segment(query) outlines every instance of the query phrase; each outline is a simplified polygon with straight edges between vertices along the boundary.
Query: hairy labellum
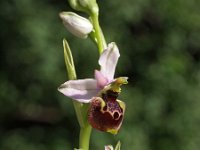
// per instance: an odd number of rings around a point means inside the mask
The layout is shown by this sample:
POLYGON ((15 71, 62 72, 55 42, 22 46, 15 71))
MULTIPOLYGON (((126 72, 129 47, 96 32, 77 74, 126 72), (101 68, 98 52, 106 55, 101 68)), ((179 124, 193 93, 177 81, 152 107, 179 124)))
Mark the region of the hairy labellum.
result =
POLYGON ((123 118, 125 109, 125 105, 122 101, 118 100, 117 101, 118 93, 116 92, 114 92, 110 90, 105 93, 107 94, 102 94, 102 98, 100 97, 94 97, 94 98, 91 102, 89 110, 89 114, 88 118, 89 122, 93 128, 97 129, 101 131, 109 132, 113 134, 116 134, 120 128, 122 123, 123 118))

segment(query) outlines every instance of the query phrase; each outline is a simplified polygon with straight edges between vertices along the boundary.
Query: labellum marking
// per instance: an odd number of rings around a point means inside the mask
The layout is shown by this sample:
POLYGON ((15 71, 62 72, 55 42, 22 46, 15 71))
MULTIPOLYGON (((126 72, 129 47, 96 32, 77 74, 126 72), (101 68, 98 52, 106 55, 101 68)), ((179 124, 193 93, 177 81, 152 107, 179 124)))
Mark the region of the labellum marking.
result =
POLYGON ((119 103, 117 100, 117 98, 119 94, 118 92, 115 92, 111 90, 109 90, 102 94, 102 98, 100 97, 95 97, 92 101, 90 106, 89 111, 88 119, 92 127, 97 129, 101 131, 112 131, 112 133, 116 134, 120 127, 123 119, 124 112, 119 103))

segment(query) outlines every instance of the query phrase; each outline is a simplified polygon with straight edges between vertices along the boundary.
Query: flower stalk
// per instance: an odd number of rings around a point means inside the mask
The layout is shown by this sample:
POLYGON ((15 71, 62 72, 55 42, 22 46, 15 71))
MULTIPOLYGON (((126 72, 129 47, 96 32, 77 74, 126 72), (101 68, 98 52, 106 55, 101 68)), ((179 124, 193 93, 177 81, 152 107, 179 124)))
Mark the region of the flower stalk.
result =
POLYGON ((97 11, 96 13, 92 13, 91 16, 92 24, 93 22, 94 32, 95 40, 98 47, 99 53, 100 55, 103 51, 107 46, 106 41, 104 37, 103 33, 99 24, 99 15, 97 11))
POLYGON ((92 128, 88 123, 87 121, 84 127, 81 127, 80 131, 79 140, 79 148, 85 150, 89 150, 90 137, 92 129, 92 128))

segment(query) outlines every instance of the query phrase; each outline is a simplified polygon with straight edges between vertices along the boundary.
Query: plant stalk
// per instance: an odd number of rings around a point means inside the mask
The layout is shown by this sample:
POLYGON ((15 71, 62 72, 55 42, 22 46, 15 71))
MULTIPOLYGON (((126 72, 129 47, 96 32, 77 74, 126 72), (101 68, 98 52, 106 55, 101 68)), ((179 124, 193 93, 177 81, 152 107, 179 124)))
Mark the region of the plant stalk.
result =
POLYGON ((80 130, 79 141, 79 148, 83 150, 89 150, 90 137, 92 129, 92 128, 87 122, 83 128, 82 126, 80 130))
POLYGON ((97 46, 98 46, 99 53, 100 55, 107 46, 103 33, 99 24, 99 17, 98 13, 93 13, 95 14, 91 14, 91 18, 93 23, 94 29, 95 32, 94 32, 96 39, 97 46))

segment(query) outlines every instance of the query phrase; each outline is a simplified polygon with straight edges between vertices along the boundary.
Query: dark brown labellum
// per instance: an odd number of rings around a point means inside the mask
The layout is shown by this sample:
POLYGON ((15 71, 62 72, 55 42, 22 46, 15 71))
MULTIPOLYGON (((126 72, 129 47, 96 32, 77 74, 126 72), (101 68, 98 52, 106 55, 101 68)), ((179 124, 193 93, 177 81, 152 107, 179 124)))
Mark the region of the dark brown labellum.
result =
POLYGON ((122 109, 119 103, 116 99, 118 97, 118 93, 111 91, 107 91, 107 93, 102 95, 102 99, 101 97, 94 97, 94 98, 91 102, 88 114, 88 120, 92 127, 101 131, 110 132, 114 134, 116 134, 118 131, 122 123, 124 112, 123 107, 122 109))

